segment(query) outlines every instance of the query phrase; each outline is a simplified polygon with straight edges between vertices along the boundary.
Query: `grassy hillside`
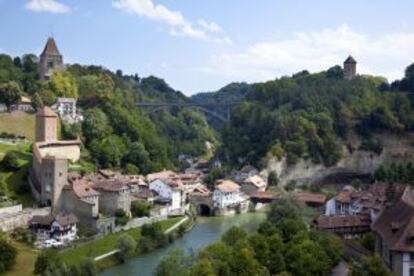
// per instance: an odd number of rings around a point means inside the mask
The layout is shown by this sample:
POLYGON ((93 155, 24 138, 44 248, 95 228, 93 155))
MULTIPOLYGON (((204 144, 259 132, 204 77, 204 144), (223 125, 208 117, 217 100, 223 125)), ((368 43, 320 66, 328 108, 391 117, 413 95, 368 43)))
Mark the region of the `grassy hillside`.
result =
POLYGON ((34 140, 35 130, 35 115, 24 112, 18 111, 10 113, 0 113, 0 132, 5 132, 14 134, 20 136, 24 136, 30 140, 34 140))

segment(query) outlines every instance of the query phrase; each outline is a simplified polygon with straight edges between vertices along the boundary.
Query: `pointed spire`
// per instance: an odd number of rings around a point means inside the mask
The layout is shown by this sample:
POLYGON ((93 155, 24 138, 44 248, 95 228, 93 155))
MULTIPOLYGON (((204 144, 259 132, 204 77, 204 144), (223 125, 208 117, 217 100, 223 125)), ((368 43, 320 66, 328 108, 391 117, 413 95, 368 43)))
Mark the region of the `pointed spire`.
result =
POLYGON ((344 63, 347 64, 351 64, 352 63, 356 64, 357 63, 355 59, 350 55, 349 56, 345 61, 344 63))
POLYGON ((57 47, 57 46, 53 37, 49 37, 46 44, 44 49, 41 55, 61 55, 57 47))

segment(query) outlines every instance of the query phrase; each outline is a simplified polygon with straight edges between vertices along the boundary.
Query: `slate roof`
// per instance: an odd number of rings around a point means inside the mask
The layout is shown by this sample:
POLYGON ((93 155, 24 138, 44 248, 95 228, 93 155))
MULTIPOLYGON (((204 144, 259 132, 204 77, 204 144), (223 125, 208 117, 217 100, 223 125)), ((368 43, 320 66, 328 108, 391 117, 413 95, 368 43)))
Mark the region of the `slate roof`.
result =
POLYGON ((345 61, 344 63, 349 64, 356 64, 357 63, 355 59, 351 56, 349 56, 345 61))
POLYGON ((46 44, 44 49, 42 53, 41 52, 42 57, 44 55, 61 55, 58 49, 55 41, 53 37, 49 37, 46 44))

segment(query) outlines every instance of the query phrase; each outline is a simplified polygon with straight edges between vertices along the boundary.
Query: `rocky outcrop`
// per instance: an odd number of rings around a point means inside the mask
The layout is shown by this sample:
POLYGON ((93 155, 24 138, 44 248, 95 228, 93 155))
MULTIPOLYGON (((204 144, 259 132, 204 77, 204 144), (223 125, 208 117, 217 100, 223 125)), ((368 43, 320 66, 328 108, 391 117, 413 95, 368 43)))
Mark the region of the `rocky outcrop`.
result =
POLYGON ((284 186, 292 180, 303 183, 309 183, 322 182, 328 179, 335 179, 339 181, 347 176, 357 176, 369 175, 375 172, 381 164, 402 163, 414 160, 414 147, 411 141, 414 141, 413 133, 402 137, 395 135, 384 134, 374 136, 380 140, 383 147, 382 153, 379 155, 373 152, 360 150, 356 150, 352 152, 345 146, 343 146, 343 157, 335 166, 327 167, 322 164, 315 164, 309 159, 301 159, 294 165, 288 166, 285 157, 280 160, 276 158, 272 158, 267 162, 267 167, 261 174, 266 175, 271 171, 276 172, 279 178, 279 183, 284 186))

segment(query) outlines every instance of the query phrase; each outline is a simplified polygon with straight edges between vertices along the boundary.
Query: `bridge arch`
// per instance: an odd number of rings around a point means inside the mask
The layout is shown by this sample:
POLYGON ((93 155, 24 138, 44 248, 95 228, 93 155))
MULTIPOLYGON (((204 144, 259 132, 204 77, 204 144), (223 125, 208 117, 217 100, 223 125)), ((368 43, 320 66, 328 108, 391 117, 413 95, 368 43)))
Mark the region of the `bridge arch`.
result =
POLYGON ((201 203, 197 206, 197 214, 200 216, 211 216, 213 215, 213 211, 211 207, 207 204, 201 203))

